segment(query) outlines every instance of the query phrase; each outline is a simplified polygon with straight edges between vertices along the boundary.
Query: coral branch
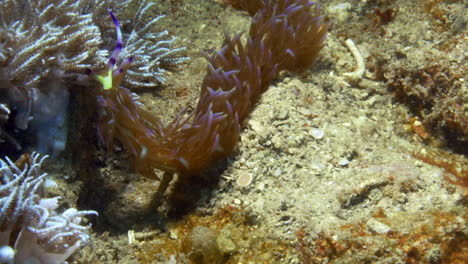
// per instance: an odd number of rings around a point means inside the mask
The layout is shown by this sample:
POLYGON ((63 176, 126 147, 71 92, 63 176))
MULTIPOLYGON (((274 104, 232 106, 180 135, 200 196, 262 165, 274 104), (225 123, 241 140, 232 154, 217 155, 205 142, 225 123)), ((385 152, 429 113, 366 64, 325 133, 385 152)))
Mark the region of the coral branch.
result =
MULTIPOLYGON (((148 177, 154 177, 154 169, 160 169, 169 172, 177 172, 183 175, 190 175, 198 173, 206 169, 215 161, 223 158, 230 154, 238 140, 241 126, 261 96, 281 70, 300 71, 310 66, 317 56, 326 37, 327 25, 322 23, 318 8, 311 14, 312 2, 305 0, 255 1, 240 1, 241 7, 245 7, 250 12, 257 11, 253 18, 246 44, 242 43, 240 33, 231 38, 227 37, 221 50, 211 56, 205 55, 209 62, 207 74, 204 79, 195 113, 187 118, 182 118, 182 109, 172 123, 166 126, 141 108, 128 90, 118 86, 126 70, 121 67, 112 73, 112 89, 107 89, 106 83, 102 81, 104 89, 100 89, 99 103, 102 107, 99 134, 103 142, 110 148, 115 137, 132 153, 137 170, 148 177)), ((112 69, 108 69, 98 79, 105 78, 112 69)))

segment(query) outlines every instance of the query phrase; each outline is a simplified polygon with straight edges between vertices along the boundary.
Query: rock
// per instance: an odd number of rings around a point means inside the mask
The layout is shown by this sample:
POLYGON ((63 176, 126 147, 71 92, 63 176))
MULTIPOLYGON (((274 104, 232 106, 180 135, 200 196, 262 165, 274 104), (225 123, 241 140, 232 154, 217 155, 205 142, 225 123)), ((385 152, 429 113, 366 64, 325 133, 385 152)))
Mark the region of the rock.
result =
POLYGON ((367 226, 370 231, 374 233, 381 234, 385 234, 392 230, 391 229, 391 228, 385 224, 380 222, 373 218, 372 218, 367 221, 367 226))

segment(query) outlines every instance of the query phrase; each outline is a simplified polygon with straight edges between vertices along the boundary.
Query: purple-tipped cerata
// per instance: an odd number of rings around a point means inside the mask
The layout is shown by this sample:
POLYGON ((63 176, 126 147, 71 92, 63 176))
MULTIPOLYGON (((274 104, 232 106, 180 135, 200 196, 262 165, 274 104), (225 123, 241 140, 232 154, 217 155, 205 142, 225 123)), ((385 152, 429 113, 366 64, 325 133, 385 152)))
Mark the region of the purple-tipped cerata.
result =
POLYGON ((119 23, 115 16, 113 15, 112 11, 108 10, 109 14, 111 17, 116 29, 117 38, 116 40, 116 44, 113 52, 110 58, 109 63, 113 59, 115 65, 115 61, 117 61, 122 48, 122 35, 119 23))

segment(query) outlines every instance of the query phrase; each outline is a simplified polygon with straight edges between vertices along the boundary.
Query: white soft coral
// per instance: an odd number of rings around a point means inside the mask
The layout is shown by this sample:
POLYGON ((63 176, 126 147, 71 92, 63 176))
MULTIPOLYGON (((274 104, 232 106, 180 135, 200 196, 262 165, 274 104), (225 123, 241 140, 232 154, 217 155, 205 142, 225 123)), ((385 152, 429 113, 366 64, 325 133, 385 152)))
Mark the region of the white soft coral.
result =
POLYGON ((88 226, 80 225, 83 216, 93 214, 97 215, 96 211, 80 211, 74 208, 70 208, 61 213, 57 212, 59 197, 49 198, 41 198, 46 180, 46 173, 40 174, 40 166, 46 157, 33 153, 22 165, 21 169, 9 159, 0 160, 0 177, 2 185, 0 187, 0 263, 41 263, 54 264, 63 263, 82 246, 89 243, 88 226))

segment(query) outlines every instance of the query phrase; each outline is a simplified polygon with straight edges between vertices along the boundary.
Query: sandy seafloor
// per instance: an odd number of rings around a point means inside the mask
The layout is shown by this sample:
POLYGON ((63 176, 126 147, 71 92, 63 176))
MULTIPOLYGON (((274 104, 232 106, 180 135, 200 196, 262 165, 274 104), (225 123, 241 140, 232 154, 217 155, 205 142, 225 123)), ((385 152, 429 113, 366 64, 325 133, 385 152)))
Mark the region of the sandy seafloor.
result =
MULTIPOLYGON (((121 150, 111 155, 98 151, 92 175, 82 175, 65 163, 49 167, 49 171, 67 171, 68 179, 59 177, 59 193, 68 204, 99 211, 99 217, 93 222, 91 246, 84 249, 72 259, 70 263, 292 263, 462 263, 468 259, 466 188, 453 182, 466 175, 468 159, 459 152, 453 154, 450 148, 437 147, 437 138, 422 140, 420 131, 409 120, 415 116, 407 102, 400 101, 380 77, 376 61, 409 68, 424 67, 432 58, 443 57, 464 74, 457 80, 466 94, 466 66, 463 61, 466 51, 466 1, 402 1, 357 0, 353 1, 321 1, 322 13, 332 21, 326 43, 316 63, 303 74, 283 73, 263 96, 243 129, 237 151, 223 164, 216 165, 209 175, 221 179, 210 186, 197 185, 177 191, 178 203, 165 202, 158 210, 150 206, 151 199, 159 183, 134 174, 127 155, 121 150), (366 71, 362 77, 354 80, 343 78, 344 73, 355 71, 356 61, 344 42, 349 38, 354 41, 365 59, 366 71), (385 25, 375 26, 374 7, 383 10, 393 8, 396 12, 392 21, 385 25), (440 49, 438 43, 459 39, 446 49, 440 49), (338 12, 332 8, 347 3, 349 7, 338 12)), ((222 45, 223 31, 230 33, 248 29, 250 18, 247 14, 214 0, 158 1, 162 13, 168 14, 160 25, 179 37, 177 45, 186 46, 191 60, 177 67, 167 75, 167 82, 158 89, 136 90, 147 109, 169 121, 185 105, 195 106, 207 63, 199 51, 215 51, 222 45)))

